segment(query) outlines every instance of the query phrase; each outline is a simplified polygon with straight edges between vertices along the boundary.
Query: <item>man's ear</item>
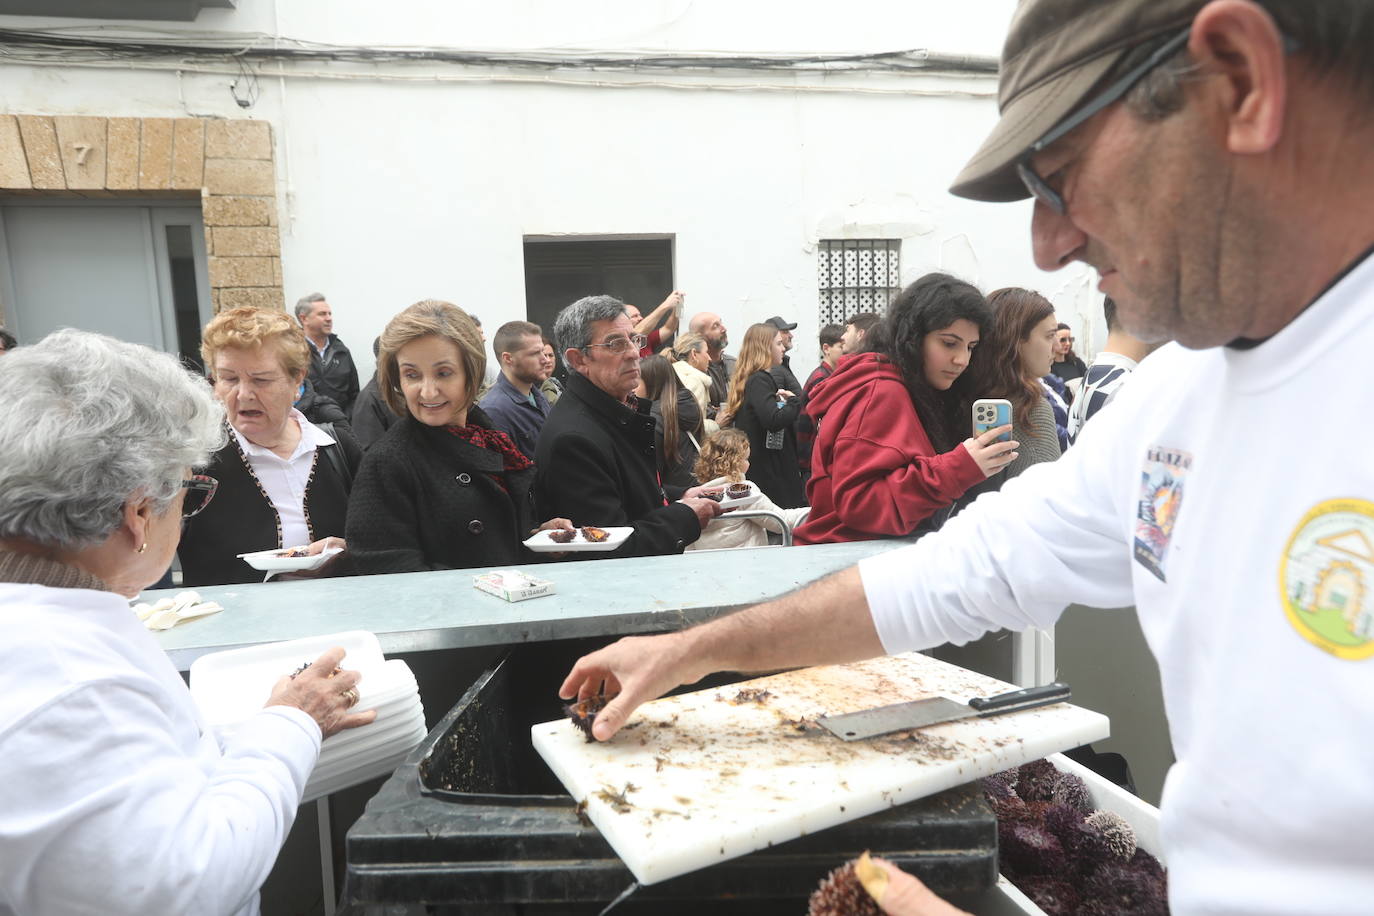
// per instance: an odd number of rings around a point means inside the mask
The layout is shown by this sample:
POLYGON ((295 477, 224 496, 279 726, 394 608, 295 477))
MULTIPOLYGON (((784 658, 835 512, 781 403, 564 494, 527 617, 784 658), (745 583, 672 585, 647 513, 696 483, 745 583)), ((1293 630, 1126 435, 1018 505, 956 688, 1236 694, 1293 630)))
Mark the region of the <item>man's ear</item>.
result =
POLYGON ((508 352, 502 352, 499 357, 500 367, 505 368, 513 364, 513 355, 508 352))
POLYGON ((1269 14, 1261 7, 1247 0, 1212 0, 1195 17, 1188 46, 1191 55, 1206 76, 1213 77, 1225 121, 1225 138, 1228 151, 1236 154, 1249 155, 1267 153, 1277 144, 1282 133, 1286 105, 1287 77, 1283 35, 1269 14))
POLYGON ((584 372, 587 364, 585 354, 579 349, 573 348, 569 348, 564 351, 564 356, 565 364, 569 366, 575 371, 580 372, 584 372))

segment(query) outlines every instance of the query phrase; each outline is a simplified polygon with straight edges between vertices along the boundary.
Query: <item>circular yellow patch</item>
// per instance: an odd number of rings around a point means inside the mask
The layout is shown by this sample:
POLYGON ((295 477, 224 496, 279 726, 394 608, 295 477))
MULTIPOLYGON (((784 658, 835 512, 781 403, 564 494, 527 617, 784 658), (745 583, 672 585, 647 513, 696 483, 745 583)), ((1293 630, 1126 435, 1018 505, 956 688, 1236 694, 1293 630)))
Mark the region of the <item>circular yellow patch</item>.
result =
POLYGON ((1340 658, 1354 660, 1374 656, 1374 503, 1354 498, 1323 501, 1306 513, 1287 543, 1279 568, 1279 584, 1286 615, 1297 631, 1309 642, 1340 658))

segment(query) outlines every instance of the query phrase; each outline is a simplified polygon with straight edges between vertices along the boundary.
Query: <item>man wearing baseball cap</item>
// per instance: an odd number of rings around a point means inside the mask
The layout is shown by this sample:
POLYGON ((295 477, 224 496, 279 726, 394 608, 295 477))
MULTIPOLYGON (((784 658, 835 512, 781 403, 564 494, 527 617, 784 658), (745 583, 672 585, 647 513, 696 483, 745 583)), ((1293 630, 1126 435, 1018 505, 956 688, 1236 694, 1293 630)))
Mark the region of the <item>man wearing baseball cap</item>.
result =
MULTIPOLYGON (((1096 268, 1126 330, 1146 342, 1177 341, 1156 352, 1059 462, 1037 466, 962 512, 938 532, 771 602, 681 633, 625 640, 580 660, 562 687, 568 697, 617 682, 620 696, 597 716, 595 737, 609 739, 639 703, 714 670, 758 670, 846 661, 976 638, 991 629, 1050 627, 1068 603, 1108 608, 1134 605, 1159 666, 1176 760, 1162 795, 1160 833, 1168 868, 1169 905, 1174 914, 1368 913, 1374 894, 1374 782, 1367 770, 1374 723, 1374 462, 1374 391, 1367 368, 1374 340, 1374 6, 1370 0, 1025 0, 1016 11, 1001 61, 998 124, 955 181, 954 193, 986 202, 1035 198, 1031 237, 1037 264, 1049 271, 1079 260, 1096 268)), ((951 912, 915 880, 896 871, 882 904, 891 913, 951 912)))

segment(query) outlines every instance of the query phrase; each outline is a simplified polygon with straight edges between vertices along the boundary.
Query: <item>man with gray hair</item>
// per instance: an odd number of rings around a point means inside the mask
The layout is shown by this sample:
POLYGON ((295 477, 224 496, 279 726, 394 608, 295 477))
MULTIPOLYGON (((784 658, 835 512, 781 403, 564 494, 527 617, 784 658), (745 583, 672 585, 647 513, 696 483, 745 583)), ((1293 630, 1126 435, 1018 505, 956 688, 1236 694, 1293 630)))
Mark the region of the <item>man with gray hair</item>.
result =
POLYGON ((360 390, 359 377, 350 351, 333 332, 332 310, 323 293, 315 292, 302 297, 295 306, 295 315, 310 345, 310 366, 308 378, 315 391, 337 402, 346 415, 350 413, 360 390))
MULTIPOLYGON (((1374 445, 1374 390, 1366 374, 1374 336, 1374 2, 1361 0, 1025 0, 1015 10, 999 73, 1000 120, 951 188, 956 195, 989 202, 1032 199, 1031 244, 1038 267, 1050 271, 1078 261, 1095 268, 1127 331, 1146 343, 1173 341, 1150 356, 1062 459, 1033 467, 925 537, 769 603, 679 633, 623 641, 579 661, 560 692, 585 698, 604 684, 619 685, 619 696, 596 715, 595 738, 610 739, 640 702, 716 670, 752 671, 847 661, 973 640, 994 629, 1049 628, 1070 603, 1099 608, 1135 607, 1144 636, 1157 659, 1175 758, 1161 798, 1159 834, 1168 866, 1169 911, 1178 914, 1369 914, 1374 893, 1374 784, 1367 767, 1374 711, 1374 464, 1363 458, 1374 445), (1297 448, 1271 446, 1297 435, 1297 448)), ((1127 897, 1084 899, 1084 908, 1161 913, 1160 883, 1145 880, 1127 897)), ((892 898, 917 885, 901 875, 879 903, 892 914, 933 912, 892 898)))
POLYGON ((718 503, 698 495, 700 487, 685 490, 660 484, 655 457, 655 426, 649 412, 650 402, 634 396, 640 379, 639 352, 645 341, 635 333, 622 301, 607 295, 585 297, 564 308, 555 319, 554 338, 569 373, 565 390, 545 420, 535 451, 535 492, 537 511, 547 517, 564 517, 581 526, 633 526, 635 532, 616 550, 595 557, 679 554, 721 510, 718 503))

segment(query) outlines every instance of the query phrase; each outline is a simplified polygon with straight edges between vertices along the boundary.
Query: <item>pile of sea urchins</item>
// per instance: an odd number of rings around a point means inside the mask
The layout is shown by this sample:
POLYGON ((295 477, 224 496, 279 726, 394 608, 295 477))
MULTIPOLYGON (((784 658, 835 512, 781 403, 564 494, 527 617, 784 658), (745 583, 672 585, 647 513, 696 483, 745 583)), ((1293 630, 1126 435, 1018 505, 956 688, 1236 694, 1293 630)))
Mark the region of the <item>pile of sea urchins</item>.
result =
POLYGON ((1156 859, 1136 845, 1134 831, 1124 819, 1109 811, 1094 811, 1087 787, 1077 776, 1061 772, 1044 759, 982 779, 983 790, 998 819, 1000 871, 1050 916, 1153 916, 1168 913, 1166 875, 1156 859))

